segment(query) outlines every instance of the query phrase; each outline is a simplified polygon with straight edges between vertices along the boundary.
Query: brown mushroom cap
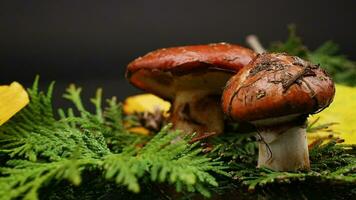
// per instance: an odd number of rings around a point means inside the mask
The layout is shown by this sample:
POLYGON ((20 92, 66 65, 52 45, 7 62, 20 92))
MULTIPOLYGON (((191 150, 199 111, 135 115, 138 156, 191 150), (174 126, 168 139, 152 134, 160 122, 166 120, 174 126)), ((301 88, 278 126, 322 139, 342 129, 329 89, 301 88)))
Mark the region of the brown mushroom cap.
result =
POLYGON ((216 44, 185 46, 160 49, 149 53, 142 57, 137 58, 128 65, 126 75, 130 82, 137 87, 160 96, 167 99, 174 99, 175 91, 179 88, 204 88, 213 90, 218 89, 221 94, 221 89, 229 78, 235 73, 250 62, 256 55, 252 50, 236 45, 224 43, 216 43, 216 44))
POLYGON ((283 53, 265 53, 258 56, 237 74, 230 79, 223 93, 222 103, 223 111, 234 120, 241 121, 246 121, 263 124, 267 125, 283 121, 288 121, 302 115, 319 112, 330 105, 333 99, 335 93, 335 89, 333 81, 327 73, 317 65, 314 65, 295 56, 289 56, 283 53))

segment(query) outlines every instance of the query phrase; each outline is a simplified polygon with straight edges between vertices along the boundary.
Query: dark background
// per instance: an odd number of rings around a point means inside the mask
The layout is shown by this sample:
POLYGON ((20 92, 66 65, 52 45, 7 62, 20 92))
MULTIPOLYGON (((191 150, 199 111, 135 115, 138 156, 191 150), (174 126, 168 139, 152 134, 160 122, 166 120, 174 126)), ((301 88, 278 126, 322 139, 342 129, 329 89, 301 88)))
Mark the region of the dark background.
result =
POLYGON ((136 57, 158 48, 181 45, 217 42, 223 41, 243 44, 245 36, 252 33, 257 34, 265 45, 272 41, 283 40, 287 37, 287 25, 291 23, 296 24, 298 33, 303 39, 306 45, 313 49, 326 40, 332 40, 340 45, 342 53, 356 60, 356 39, 356 1, 352 0, 326 1, 319 0, 313 1, 262 1, 252 0, 248 1, 230 0, 225 1, 211 0, 187 1, 183 0, 175 1, 163 0, 79 1, 70 0, 66 1, 0 1, 0 84, 9 83, 16 80, 29 87, 36 74, 41 74, 41 86, 47 85, 50 80, 57 80, 57 89, 55 93, 55 102, 57 106, 67 105, 59 97, 68 83, 76 83, 84 87, 84 96, 87 97, 94 93, 96 87, 103 87, 106 97, 115 95, 122 99, 139 91, 128 84, 124 77, 124 72, 127 64, 136 57))

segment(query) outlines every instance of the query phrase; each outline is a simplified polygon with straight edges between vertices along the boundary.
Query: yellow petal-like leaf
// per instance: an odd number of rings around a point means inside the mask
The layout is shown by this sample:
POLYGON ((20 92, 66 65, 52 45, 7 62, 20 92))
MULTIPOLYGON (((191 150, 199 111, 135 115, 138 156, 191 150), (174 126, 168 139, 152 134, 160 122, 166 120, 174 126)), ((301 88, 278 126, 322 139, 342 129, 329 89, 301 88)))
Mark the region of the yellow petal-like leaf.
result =
MULTIPOLYGON (((340 134, 336 135, 344 139, 345 139, 345 143, 352 144, 356 144, 356 87, 351 87, 340 85, 336 85, 336 94, 333 103, 327 108, 321 112, 317 114, 310 117, 308 121, 312 121, 318 118, 320 118, 316 124, 316 126, 319 125, 333 122, 338 123, 332 126, 332 131, 340 134)), ((320 133, 321 136, 323 133, 320 133)), ((324 134, 328 134, 330 133, 325 133, 324 134)))
POLYGON ((128 131, 134 133, 143 135, 147 135, 146 136, 150 134, 150 131, 147 129, 143 127, 131 127, 133 128, 129 128, 128 131))
POLYGON ((170 103, 152 94, 140 94, 142 95, 137 95, 128 97, 124 102, 123 107, 124 112, 127 114, 131 114, 135 112, 153 112, 158 108, 164 112, 168 112, 168 111, 170 107, 170 103))
POLYGON ((0 86, 0 125, 1 125, 11 118, 13 116, 23 108, 29 103, 29 97, 25 89, 17 82, 14 82, 9 85, 6 85, 0 86))

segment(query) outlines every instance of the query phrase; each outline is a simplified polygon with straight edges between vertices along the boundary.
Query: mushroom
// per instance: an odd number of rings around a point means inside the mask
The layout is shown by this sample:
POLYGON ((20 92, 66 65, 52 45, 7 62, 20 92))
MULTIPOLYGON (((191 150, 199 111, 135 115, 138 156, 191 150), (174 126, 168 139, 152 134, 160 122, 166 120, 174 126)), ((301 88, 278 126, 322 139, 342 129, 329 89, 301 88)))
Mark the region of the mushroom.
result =
POLYGON ((252 123, 256 127, 259 138, 259 150, 258 167, 265 167, 279 171, 292 171, 310 168, 309 157, 306 134, 306 120, 309 114, 320 112, 332 102, 335 93, 335 89, 333 81, 327 73, 317 65, 314 65, 295 56, 290 56, 284 53, 264 53, 259 55, 245 67, 229 80, 227 85, 223 92, 222 103, 223 110, 232 120, 248 122, 252 123))
POLYGON ((217 134, 222 133, 224 124, 224 118, 220 103, 221 93, 228 79, 239 70, 250 62, 256 55, 252 50, 236 45, 224 43, 214 43, 216 44, 185 46, 168 48, 156 50, 136 59, 127 66, 126 76, 132 85, 157 95, 172 102, 170 120, 173 124, 175 129, 181 129, 187 133, 191 133, 195 132, 201 134, 214 132, 217 134))

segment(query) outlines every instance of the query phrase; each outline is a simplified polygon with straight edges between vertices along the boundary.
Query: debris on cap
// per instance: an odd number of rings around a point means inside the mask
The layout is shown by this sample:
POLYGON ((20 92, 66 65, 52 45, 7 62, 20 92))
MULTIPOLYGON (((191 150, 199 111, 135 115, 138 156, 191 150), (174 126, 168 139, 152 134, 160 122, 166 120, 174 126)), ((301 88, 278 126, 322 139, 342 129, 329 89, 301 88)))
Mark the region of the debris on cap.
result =
POLYGON ((317 65, 312 64, 295 56, 291 56, 281 53, 264 53, 259 56, 230 80, 224 91, 223 102, 223 108, 226 114, 234 119, 244 121, 254 121, 293 115, 299 116, 317 113, 329 106, 333 99, 335 92, 334 84, 330 76, 328 76, 324 70, 317 65))

